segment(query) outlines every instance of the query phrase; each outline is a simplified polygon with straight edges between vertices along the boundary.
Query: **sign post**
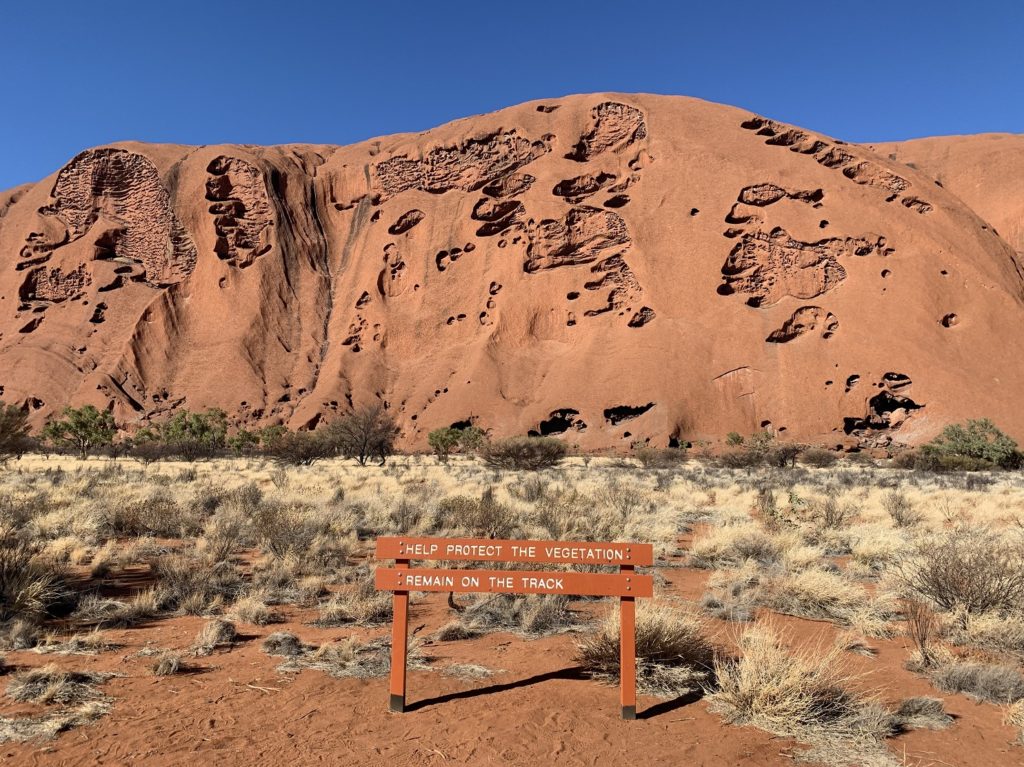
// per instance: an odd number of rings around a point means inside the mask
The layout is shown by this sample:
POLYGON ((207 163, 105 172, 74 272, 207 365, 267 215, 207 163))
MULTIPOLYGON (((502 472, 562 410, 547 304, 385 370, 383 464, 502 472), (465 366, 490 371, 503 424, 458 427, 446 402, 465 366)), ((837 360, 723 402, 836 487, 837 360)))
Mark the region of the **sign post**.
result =
POLYGON ((620 602, 620 703, 622 719, 636 719, 635 599, 653 596, 653 578, 648 575, 636 575, 635 567, 653 565, 653 548, 650 544, 513 540, 382 537, 377 540, 376 558, 395 560, 394 568, 378 567, 375 574, 376 589, 394 592, 390 687, 390 711, 405 712, 409 591, 476 593, 542 594, 618 597, 620 602), (417 560, 618 566, 618 573, 606 573, 536 570, 410 568, 410 560, 417 560))

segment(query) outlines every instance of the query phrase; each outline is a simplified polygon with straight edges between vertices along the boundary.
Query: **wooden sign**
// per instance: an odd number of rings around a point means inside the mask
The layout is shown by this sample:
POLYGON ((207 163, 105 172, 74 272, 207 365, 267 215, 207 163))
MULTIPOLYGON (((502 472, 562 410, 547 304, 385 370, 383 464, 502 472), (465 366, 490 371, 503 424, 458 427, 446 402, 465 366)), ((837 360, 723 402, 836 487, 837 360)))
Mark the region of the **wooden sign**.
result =
POLYGON ((653 562, 653 548, 652 544, 579 542, 575 543, 521 540, 415 538, 410 537, 383 537, 377 539, 376 554, 377 559, 403 559, 455 561, 482 561, 528 563, 651 566, 653 562))
POLYGON ((408 597, 410 591, 476 593, 553 594, 618 597, 620 601, 620 701, 622 718, 636 719, 635 638, 635 598, 653 595, 653 578, 648 575, 636 575, 633 567, 653 565, 653 546, 649 544, 395 537, 382 537, 377 540, 376 555, 378 559, 395 559, 395 568, 378 568, 374 576, 377 590, 394 591, 390 691, 390 709, 397 712, 406 710, 406 664, 408 632, 408 597), (618 573, 590 573, 551 571, 421 568, 409 568, 410 560, 566 564, 618 566, 618 573))

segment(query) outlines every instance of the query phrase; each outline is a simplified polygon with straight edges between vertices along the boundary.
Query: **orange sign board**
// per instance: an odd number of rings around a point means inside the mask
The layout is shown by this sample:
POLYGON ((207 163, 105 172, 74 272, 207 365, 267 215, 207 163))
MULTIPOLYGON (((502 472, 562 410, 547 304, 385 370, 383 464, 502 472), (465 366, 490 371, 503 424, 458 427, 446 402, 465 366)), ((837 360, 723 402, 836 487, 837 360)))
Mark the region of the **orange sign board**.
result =
POLYGON ((409 603, 410 591, 533 594, 554 594, 619 597, 620 606, 620 699, 622 718, 636 719, 635 599, 653 596, 653 577, 635 574, 634 567, 653 565, 653 548, 651 544, 398 537, 379 537, 376 548, 376 558, 396 560, 394 568, 381 567, 376 570, 375 583, 377 590, 394 592, 391 657, 390 708, 397 712, 405 712, 409 603), (618 573, 467 569, 409 568, 410 560, 455 561, 616 566, 618 573))
POLYGON ((398 569, 378 568, 375 575, 376 589, 387 591, 415 591, 438 592, 535 594, 562 594, 584 596, 629 597, 651 597, 653 593, 653 577, 648 575, 609 573, 602 574, 570 572, 491 570, 414 569, 398 569))
POLYGON ((632 543, 565 542, 520 540, 390 537, 382 537, 377 539, 376 554, 377 559, 394 559, 567 564, 651 566, 653 562, 653 548, 652 544, 632 543))

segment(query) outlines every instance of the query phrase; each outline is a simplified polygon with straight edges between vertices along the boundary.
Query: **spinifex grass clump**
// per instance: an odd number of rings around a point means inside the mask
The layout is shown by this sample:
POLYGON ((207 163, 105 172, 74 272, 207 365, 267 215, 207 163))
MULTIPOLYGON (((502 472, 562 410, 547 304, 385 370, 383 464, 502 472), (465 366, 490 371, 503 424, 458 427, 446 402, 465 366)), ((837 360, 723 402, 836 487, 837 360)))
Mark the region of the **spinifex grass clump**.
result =
MULTIPOLYGON (((635 631, 638 688, 648 693, 667 696, 678 695, 698 687, 707 680, 713 667, 714 650, 703 634, 704 628, 699 618, 688 612, 663 605, 640 602, 636 610, 635 631)), ((578 644, 577 658, 582 666, 593 675, 610 680, 618 680, 620 669, 620 625, 618 611, 614 611, 595 633, 584 637, 578 644)))

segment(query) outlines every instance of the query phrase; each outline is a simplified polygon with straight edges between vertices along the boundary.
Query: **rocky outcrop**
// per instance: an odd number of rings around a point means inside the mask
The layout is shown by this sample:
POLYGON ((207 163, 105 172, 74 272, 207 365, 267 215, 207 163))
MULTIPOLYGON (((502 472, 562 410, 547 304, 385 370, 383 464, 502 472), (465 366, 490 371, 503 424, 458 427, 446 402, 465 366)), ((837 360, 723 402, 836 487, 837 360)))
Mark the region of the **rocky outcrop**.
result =
POLYGON ((770 427, 783 437, 853 447, 925 440, 949 421, 986 414, 1023 439, 1024 419, 1006 386, 1024 379, 1024 269, 1000 232, 1015 231, 1009 203, 973 211, 943 186, 975 184, 966 160, 943 164, 939 152, 912 142, 875 151, 730 108, 682 98, 599 94, 528 104, 411 134, 346 146, 191 147, 126 143, 86 150, 45 180, 0 195, 0 388, 6 401, 27 404, 36 425, 69 402, 111 407, 120 423, 136 427, 181 408, 223 407, 237 424, 311 428, 354 406, 378 402, 396 416, 405 447, 423 447, 429 429, 472 422, 497 434, 555 434, 586 448, 661 446, 770 427), (928 165, 930 174, 899 161, 911 156, 928 165))

